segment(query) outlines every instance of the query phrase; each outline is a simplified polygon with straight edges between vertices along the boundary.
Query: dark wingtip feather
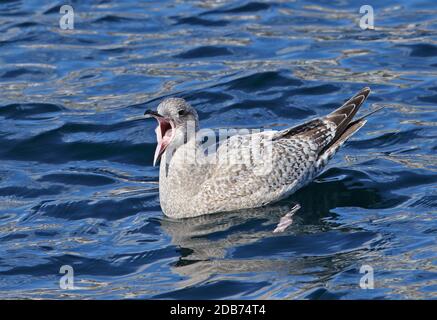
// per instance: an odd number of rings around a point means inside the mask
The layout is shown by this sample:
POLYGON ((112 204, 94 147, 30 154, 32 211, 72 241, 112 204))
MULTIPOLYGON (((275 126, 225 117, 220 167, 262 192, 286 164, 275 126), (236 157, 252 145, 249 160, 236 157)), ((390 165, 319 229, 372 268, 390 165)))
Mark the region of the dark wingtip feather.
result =
POLYGON ((325 117, 324 119, 336 125, 335 134, 331 141, 322 149, 319 155, 324 154, 328 150, 333 150, 331 146, 340 145, 350 136, 360 128, 364 125, 365 121, 361 119, 354 121, 352 121, 355 115, 358 111, 370 93, 370 88, 365 87, 340 107, 325 117))
POLYGON ((348 128, 354 116, 362 104, 366 99, 370 92, 370 88, 366 87, 359 92, 340 107, 328 115, 322 118, 315 119, 295 127, 284 130, 278 133, 274 138, 274 140, 285 139, 300 135, 308 139, 317 144, 320 149, 320 154, 321 154, 336 142, 348 128))
POLYGON ((337 126, 336 133, 336 137, 340 136, 346 129, 348 125, 352 120, 355 115, 370 93, 370 88, 365 87, 340 107, 325 117, 325 119, 332 122, 337 126))

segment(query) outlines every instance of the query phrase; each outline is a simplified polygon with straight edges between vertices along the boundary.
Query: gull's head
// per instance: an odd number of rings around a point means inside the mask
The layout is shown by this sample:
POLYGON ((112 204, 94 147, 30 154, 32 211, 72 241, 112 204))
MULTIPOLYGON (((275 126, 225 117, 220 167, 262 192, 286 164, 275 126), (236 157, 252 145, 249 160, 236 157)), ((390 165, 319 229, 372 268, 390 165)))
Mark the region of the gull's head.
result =
POLYGON ((184 139, 187 133, 187 128, 191 125, 196 131, 198 127, 198 116, 196 110, 183 99, 181 98, 167 98, 158 105, 157 111, 148 110, 143 114, 147 117, 153 117, 158 121, 158 125, 155 130, 157 138, 157 146, 154 157, 153 165, 155 165, 170 143, 176 139, 176 137, 184 139))

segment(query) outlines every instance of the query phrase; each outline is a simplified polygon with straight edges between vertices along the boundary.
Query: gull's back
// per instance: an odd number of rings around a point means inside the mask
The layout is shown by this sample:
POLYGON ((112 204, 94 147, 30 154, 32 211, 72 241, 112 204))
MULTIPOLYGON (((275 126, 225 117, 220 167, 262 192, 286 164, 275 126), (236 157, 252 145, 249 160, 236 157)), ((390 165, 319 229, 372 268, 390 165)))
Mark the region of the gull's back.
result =
POLYGON ((230 137, 225 147, 221 146, 218 150, 218 164, 212 167, 209 178, 200 185, 197 195, 192 199, 194 214, 224 211, 229 211, 262 206, 285 198, 313 180, 322 170, 330 159, 347 139, 365 124, 366 120, 362 118, 352 122, 354 116, 371 91, 365 88, 342 106, 327 116, 315 119, 295 127, 275 132, 270 131, 248 135, 230 137), (271 150, 260 148, 257 160, 248 163, 243 159, 242 163, 236 163, 230 160, 235 159, 240 160, 245 156, 252 155, 254 145, 259 142, 258 137, 267 141, 271 141, 271 150))

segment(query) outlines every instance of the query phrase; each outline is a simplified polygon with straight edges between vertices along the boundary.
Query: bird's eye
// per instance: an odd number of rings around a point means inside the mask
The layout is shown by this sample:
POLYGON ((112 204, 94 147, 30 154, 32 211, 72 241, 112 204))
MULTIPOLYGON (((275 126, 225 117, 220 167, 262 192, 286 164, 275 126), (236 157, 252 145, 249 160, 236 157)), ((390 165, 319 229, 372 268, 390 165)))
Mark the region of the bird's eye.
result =
POLYGON ((182 116, 186 114, 185 110, 179 110, 178 113, 178 115, 182 116))

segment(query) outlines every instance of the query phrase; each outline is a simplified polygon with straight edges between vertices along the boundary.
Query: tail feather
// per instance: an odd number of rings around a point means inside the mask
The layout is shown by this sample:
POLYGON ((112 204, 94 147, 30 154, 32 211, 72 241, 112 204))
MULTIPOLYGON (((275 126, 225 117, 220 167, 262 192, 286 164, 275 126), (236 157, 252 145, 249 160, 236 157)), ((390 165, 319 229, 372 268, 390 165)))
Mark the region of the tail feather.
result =
POLYGON ((347 129, 344 132, 339 139, 336 140, 329 148, 325 149, 323 153, 319 154, 318 163, 318 167, 322 168, 326 166, 326 165, 329 160, 348 139, 363 126, 364 126, 367 121, 368 120, 361 119, 355 121, 351 123, 347 129))
POLYGON ((328 149, 324 152, 334 154, 343 143, 347 140, 356 132, 363 126, 365 125, 367 121, 366 118, 370 116, 384 108, 385 107, 381 107, 368 113, 354 121, 350 122, 346 129, 337 139, 334 143, 330 145, 328 149))

